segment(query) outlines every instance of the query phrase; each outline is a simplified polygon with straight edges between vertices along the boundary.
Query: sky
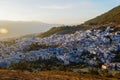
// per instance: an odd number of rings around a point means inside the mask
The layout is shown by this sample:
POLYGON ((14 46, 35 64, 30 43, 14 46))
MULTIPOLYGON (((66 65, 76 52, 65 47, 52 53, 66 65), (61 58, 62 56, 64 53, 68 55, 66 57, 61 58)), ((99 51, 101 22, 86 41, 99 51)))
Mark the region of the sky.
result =
POLYGON ((91 19, 119 5, 120 5, 120 0, 0 0, 0 20, 4 20, 21 21, 39 21, 47 23, 62 24, 78 24, 82 23, 87 20, 91 19))

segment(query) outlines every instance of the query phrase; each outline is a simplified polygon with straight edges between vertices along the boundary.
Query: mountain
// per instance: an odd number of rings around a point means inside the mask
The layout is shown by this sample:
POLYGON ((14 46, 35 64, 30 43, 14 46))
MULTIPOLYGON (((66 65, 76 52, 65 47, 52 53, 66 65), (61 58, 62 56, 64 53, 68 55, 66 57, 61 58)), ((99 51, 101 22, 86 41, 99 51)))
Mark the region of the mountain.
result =
POLYGON ((0 21, 0 28, 4 28, 8 30, 8 34, 0 34, 1 39, 5 38, 18 37, 24 35, 26 35, 31 34, 44 32, 48 30, 53 27, 58 26, 58 24, 50 24, 37 21, 0 21))
MULTIPOLYGON (((56 27, 52 28, 49 30, 37 36, 43 37, 47 37, 53 34, 70 34, 76 32, 74 31, 85 30, 92 29, 91 23, 92 24, 97 24, 99 25, 95 28, 99 28, 97 27, 102 28, 104 27, 100 25, 106 24, 110 24, 109 23, 113 22, 117 24, 120 24, 120 6, 118 6, 109 11, 93 19, 87 21, 83 24, 79 25, 74 26, 76 25, 72 26, 68 26, 56 27)), ((120 28, 116 27, 118 28, 115 28, 115 30, 120 30, 120 28)))
POLYGON ((99 24, 97 25, 102 24, 108 24, 112 22, 119 24, 120 24, 120 5, 116 7, 101 15, 96 17, 97 18, 94 18, 85 22, 85 24, 89 24, 87 25, 92 24, 99 24))

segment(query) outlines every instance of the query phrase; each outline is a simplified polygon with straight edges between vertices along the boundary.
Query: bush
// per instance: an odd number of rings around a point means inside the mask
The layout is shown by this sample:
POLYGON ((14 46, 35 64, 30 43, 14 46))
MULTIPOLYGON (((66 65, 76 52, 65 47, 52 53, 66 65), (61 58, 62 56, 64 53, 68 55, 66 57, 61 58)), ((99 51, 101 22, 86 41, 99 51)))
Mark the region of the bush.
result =
POLYGON ((120 72, 116 73, 112 76, 114 76, 116 78, 120 79, 120 72))
POLYGON ((104 69, 105 70, 100 70, 99 74, 102 76, 107 77, 113 77, 112 72, 111 74, 108 70, 104 69))
POLYGON ((88 71, 88 73, 92 74, 99 75, 99 72, 97 68, 89 68, 88 71))

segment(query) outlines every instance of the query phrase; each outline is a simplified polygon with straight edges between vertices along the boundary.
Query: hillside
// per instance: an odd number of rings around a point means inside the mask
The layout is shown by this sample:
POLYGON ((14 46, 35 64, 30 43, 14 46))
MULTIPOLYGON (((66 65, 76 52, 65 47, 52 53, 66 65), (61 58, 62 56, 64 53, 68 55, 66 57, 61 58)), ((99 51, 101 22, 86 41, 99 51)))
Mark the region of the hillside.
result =
POLYGON ((99 16, 97 16, 97 17, 87 21, 84 23, 89 25, 92 24, 99 24, 97 25, 102 24, 107 24, 113 22, 118 23, 116 24, 120 24, 120 5, 118 6, 103 14, 99 16))
POLYGON ((39 35, 36 36, 41 37, 48 37, 54 34, 71 34, 77 31, 81 30, 85 31, 83 30, 91 29, 91 27, 89 26, 77 25, 75 26, 66 26, 54 27, 47 31, 39 35))
MULTIPOLYGON (((90 25, 94 24, 97 25, 95 24, 99 25, 96 27, 102 28, 100 27, 104 27, 100 25, 104 24, 108 24, 112 22, 117 23, 115 24, 120 24, 120 6, 118 6, 109 11, 93 19, 87 21, 82 25, 83 24, 74 26, 68 26, 56 27, 52 28, 49 30, 37 36, 42 37, 48 37, 53 34, 70 34, 76 32, 74 31, 84 30, 82 31, 90 29, 93 27, 90 25), (86 25, 88 26, 85 26, 86 25)), ((119 29, 120 29, 120 28, 116 28, 119 29)))

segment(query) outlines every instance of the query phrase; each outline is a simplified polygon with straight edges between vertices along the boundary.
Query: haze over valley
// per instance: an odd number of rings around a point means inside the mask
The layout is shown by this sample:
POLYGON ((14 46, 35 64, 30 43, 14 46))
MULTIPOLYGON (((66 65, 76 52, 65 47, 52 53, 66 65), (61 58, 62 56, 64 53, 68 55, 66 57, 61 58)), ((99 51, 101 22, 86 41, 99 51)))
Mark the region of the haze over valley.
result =
POLYGON ((43 23, 39 21, 0 21, 0 29, 6 29, 7 31, 7 33, 1 33, 1 30, 0 33, 0 38, 1 36, 0 40, 1 39, 13 38, 22 36, 30 34, 39 33, 45 32, 46 31, 53 27, 58 26, 60 25, 56 24, 51 24, 43 23))

